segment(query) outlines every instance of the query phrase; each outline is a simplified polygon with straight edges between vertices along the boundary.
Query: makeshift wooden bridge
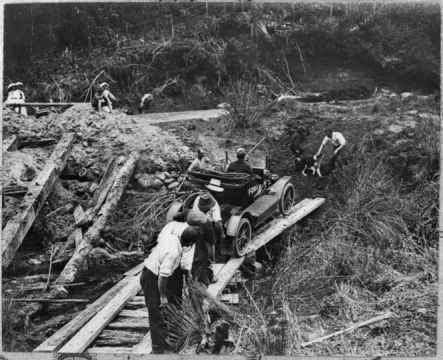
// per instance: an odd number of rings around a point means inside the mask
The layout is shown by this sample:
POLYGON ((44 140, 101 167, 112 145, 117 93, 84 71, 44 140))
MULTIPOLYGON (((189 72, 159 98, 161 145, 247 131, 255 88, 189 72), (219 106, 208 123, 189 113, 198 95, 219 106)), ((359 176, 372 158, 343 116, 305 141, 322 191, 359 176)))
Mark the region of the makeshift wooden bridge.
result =
MULTIPOLYGON (((34 350, 36 352, 80 353, 84 352, 93 353, 116 353, 149 354, 151 350, 151 340, 149 330, 148 315, 144 299, 139 282, 139 276, 144 264, 139 265, 126 272, 123 279, 34 350)), ((324 203, 323 197, 313 199, 306 199, 295 205, 290 214, 286 216, 279 216, 260 228, 255 234, 252 243, 247 250, 254 251, 261 247, 316 209, 324 203)), ((213 297, 219 297, 223 291, 244 261, 244 257, 232 258, 224 264, 213 264, 213 270, 218 279, 216 283, 210 285, 207 290, 208 294, 213 297)))

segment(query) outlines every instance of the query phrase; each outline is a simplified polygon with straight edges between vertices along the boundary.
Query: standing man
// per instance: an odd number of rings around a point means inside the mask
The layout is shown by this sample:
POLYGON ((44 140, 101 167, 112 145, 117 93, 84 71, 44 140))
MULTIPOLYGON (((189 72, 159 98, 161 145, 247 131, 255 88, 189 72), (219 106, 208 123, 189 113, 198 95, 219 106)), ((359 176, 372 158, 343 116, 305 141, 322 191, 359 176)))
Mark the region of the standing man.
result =
POLYGON ((141 99, 138 108, 139 113, 143 113, 145 111, 149 110, 153 100, 153 95, 149 93, 146 93, 141 99))
POLYGON ((336 159, 339 153, 346 144, 346 140, 343 135, 339 132, 334 132, 330 129, 329 129, 325 131, 325 136, 321 144, 319 149, 315 155, 314 156, 314 161, 320 155, 322 151, 324 146, 330 141, 334 148, 333 156, 334 160, 336 159))
MULTIPOLYGON (((24 93, 21 89, 23 85, 23 83, 19 82, 15 83, 12 83, 8 85, 8 96, 6 102, 6 103, 13 104, 18 104, 25 103, 25 97, 24 93)), ((14 111, 22 115, 27 116, 27 110, 25 106, 16 106, 18 107, 14 107, 14 111)))
POLYGON ((233 172, 238 173, 244 173, 248 174, 253 175, 253 171, 251 165, 245 160, 246 154, 244 148, 240 148, 238 149, 237 150, 237 161, 235 161, 229 164, 227 171, 229 173, 233 172))
POLYGON ((99 85, 103 90, 102 96, 104 101, 102 107, 103 110, 107 112, 112 113, 113 111, 112 101, 116 102, 117 98, 110 92, 109 88, 109 84, 105 82, 103 82, 99 85))
POLYGON ((183 232, 181 237, 171 234, 163 236, 157 240, 157 244, 144 262, 144 267, 140 278, 140 282, 145 298, 148 311, 152 346, 152 354, 161 354, 165 352, 166 348, 166 341, 165 343, 166 332, 164 319, 162 313, 162 308, 166 306, 169 301, 167 295, 168 279, 175 271, 179 267, 180 261, 184 247, 193 246, 191 245, 201 238, 201 230, 197 227, 188 227, 183 232))

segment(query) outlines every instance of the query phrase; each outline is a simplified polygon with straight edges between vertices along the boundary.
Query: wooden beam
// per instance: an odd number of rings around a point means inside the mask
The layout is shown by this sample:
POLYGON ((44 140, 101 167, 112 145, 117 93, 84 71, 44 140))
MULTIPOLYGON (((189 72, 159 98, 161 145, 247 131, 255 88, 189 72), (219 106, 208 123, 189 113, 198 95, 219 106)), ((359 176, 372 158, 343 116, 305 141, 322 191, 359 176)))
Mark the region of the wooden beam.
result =
POLYGON ((88 203, 88 207, 92 207, 96 205, 99 198, 101 194, 105 188, 108 182, 111 175, 114 171, 116 167, 116 161, 115 156, 108 161, 106 169, 100 182, 96 190, 91 198, 88 203))
POLYGON ((126 354, 131 353, 132 349, 131 347, 120 347, 108 346, 104 346, 102 347, 94 347, 87 349, 86 353, 93 354, 107 354, 109 357, 109 354, 126 353, 126 354))
POLYGON ((59 299, 39 298, 12 298, 14 299, 9 299, 10 301, 19 302, 32 302, 51 303, 86 303, 90 301, 87 299, 59 299))
POLYGON ((18 137, 15 135, 12 136, 3 140, 2 143, 2 152, 13 151, 17 150, 18 142, 18 137))
POLYGON ((85 214, 81 205, 79 205, 75 208, 74 213, 74 217, 75 225, 77 226, 81 226, 85 224, 86 222, 86 218, 85 214))
POLYGON ((31 183, 25 196, 20 206, 21 212, 17 214, 9 220, 2 232, 2 269, 6 269, 10 263, 12 259, 49 195, 55 182, 64 168, 68 157, 72 148, 75 135, 71 133, 64 135, 54 150, 44 167, 35 180, 31 183))
POLYGON ((119 317, 117 320, 112 322, 108 325, 107 329, 121 330, 122 329, 143 330, 147 331, 148 329, 149 331, 149 323, 147 319, 145 318, 136 319, 125 317, 119 317))
POLYGON ((80 353, 86 350, 88 347, 99 335, 106 327, 118 314, 129 300, 141 289, 138 277, 128 277, 128 282, 101 310, 78 331, 59 351, 61 353, 80 353))
POLYGON ((84 235, 81 243, 76 249, 74 254, 65 267, 56 282, 57 283, 69 283, 74 282, 81 272, 83 267, 90 252, 94 246, 100 239, 102 231, 111 215, 117 207, 119 201, 127 184, 132 176, 132 173, 137 163, 139 156, 139 151, 133 151, 120 169, 110 190, 107 198, 97 215, 97 219, 84 235))
POLYGON ((125 276, 131 276, 138 275, 143 269, 144 265, 145 264, 141 263, 139 264, 133 268, 124 273, 125 276))
MULTIPOLYGON (((93 303, 80 313, 73 319, 59 330, 34 350, 36 352, 55 352, 62 346, 85 324, 95 315, 117 294, 127 285, 131 278, 132 277, 125 277, 93 303)), ((63 286, 68 286, 72 284, 60 284, 63 286)))
POLYGON ((136 332, 132 331, 118 330, 103 330, 101 334, 97 338, 95 342, 95 346, 114 346, 131 345, 135 345, 139 343, 143 337, 143 333, 136 332))
POLYGON ((217 275, 217 282, 209 285, 206 291, 207 295, 215 298, 220 295, 222 291, 230 281, 232 277, 235 273, 240 267, 244 260, 244 256, 239 258, 231 258, 225 265, 217 275))
POLYGON ((326 201, 322 198, 317 198, 313 199, 307 199, 303 200, 302 205, 297 204, 288 216, 279 216, 259 229, 253 236, 253 240, 247 248, 246 252, 254 251, 261 247, 279 235, 319 207, 326 201))
POLYGON ((148 318, 148 313, 147 308, 144 308, 140 310, 134 310, 124 309, 120 312, 119 316, 123 317, 140 318, 148 318))
POLYGON ((137 354, 150 354, 152 350, 152 345, 151 336, 150 332, 148 332, 137 345, 133 346, 132 353, 137 354))
POLYGON ((51 103, 33 102, 30 102, 26 103, 3 103, 3 105, 12 107, 21 106, 29 106, 33 107, 33 106, 37 107, 44 106, 48 107, 59 106, 72 106, 78 104, 86 104, 84 103, 79 102, 63 103, 64 102, 56 103, 51 103))
POLYGON ((1 191, 3 196, 10 196, 17 197, 22 196, 26 194, 28 190, 28 188, 24 186, 4 186, 6 187, 2 187, 1 191))

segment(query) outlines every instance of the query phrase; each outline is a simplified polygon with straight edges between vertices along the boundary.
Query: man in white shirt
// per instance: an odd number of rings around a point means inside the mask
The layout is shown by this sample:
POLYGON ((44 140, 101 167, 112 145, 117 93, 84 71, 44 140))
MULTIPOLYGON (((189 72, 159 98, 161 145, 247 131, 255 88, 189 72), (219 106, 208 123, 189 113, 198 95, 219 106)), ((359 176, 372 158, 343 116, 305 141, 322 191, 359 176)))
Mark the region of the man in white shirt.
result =
POLYGON ((182 232, 181 237, 171 234, 164 234, 158 237, 157 244, 152 250, 149 256, 144 260, 144 267, 140 278, 140 282, 145 298, 148 311, 153 354, 160 354, 165 352, 166 345, 165 340, 165 325, 161 309, 169 303, 167 295, 168 280, 179 266, 184 247, 192 246, 201 236, 201 230, 197 227, 193 227, 189 226, 182 232))
POLYGON ((206 157, 204 152, 200 149, 198 149, 197 152, 197 158, 193 160, 193 161, 188 168, 187 172, 192 171, 204 169, 209 169, 210 165, 210 162, 208 157, 206 157))
MULTIPOLYGON (((8 85, 8 94, 7 98, 6 103, 13 104, 18 104, 25 103, 25 97, 24 92, 20 89, 23 85, 23 83, 19 82, 15 83, 12 83, 8 85)), ((18 107, 14 107, 14 111, 21 114, 22 115, 27 116, 27 110, 25 106, 16 106, 18 107)))
POLYGON ((324 146, 329 142, 333 145, 334 149, 333 156, 335 159, 338 155, 338 154, 346 144, 346 140, 343 135, 339 132, 334 132, 330 129, 328 129, 325 133, 326 135, 323 140, 318 151, 317 152, 314 156, 315 161, 319 155, 320 155, 322 151, 324 146))
POLYGON ((143 113, 144 111, 149 110, 150 107, 153 100, 154 99, 152 94, 148 93, 146 93, 141 99, 138 108, 139 113, 143 113))
POLYGON ((107 112, 112 113, 113 108, 112 103, 112 101, 117 101, 117 98, 110 92, 109 88, 109 84, 105 82, 103 82, 98 86, 103 89, 102 96, 103 100, 102 109, 103 110, 107 112))

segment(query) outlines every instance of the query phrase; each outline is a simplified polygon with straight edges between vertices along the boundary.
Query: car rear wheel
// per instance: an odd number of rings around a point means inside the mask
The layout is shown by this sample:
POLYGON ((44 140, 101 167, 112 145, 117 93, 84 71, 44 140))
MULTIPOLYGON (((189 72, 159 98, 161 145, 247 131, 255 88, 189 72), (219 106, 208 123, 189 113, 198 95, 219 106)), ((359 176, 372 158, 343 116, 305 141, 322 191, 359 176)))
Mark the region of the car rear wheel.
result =
POLYGON ((237 233, 234 239, 234 244, 237 255, 242 256, 246 255, 246 250, 252 238, 252 227, 250 221, 246 218, 242 218, 239 224, 237 231, 237 233))
POLYGON ((281 196, 279 200, 279 208, 280 212, 284 215, 288 215, 292 208, 294 203, 295 197, 295 191, 294 187, 291 183, 287 183, 284 188, 281 196))

